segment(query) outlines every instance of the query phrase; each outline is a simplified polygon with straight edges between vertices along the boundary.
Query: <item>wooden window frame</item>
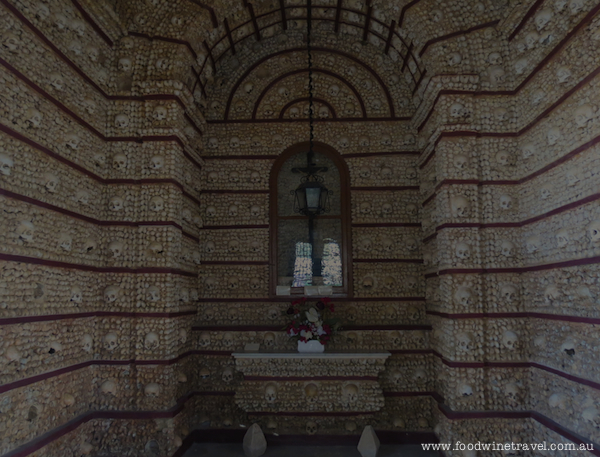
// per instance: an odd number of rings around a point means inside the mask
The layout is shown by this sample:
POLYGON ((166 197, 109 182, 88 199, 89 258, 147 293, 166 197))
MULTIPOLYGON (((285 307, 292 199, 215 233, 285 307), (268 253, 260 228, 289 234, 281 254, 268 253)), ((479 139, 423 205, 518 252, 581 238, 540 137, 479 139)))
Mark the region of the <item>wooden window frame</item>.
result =
MULTIPOLYGON (((327 156, 337 166, 340 176, 340 215, 342 240, 341 246, 343 287, 334 287, 332 297, 343 298, 352 298, 353 292, 352 285, 352 243, 350 193, 350 182, 348 166, 337 150, 324 143, 315 141, 313 149, 317 153, 327 156)), ((269 298, 284 298, 288 296, 276 295, 276 288, 278 280, 278 231, 279 227, 278 204, 278 178, 282 167, 289 158, 299 153, 309 151, 309 141, 293 145, 285 150, 275 161, 271 169, 269 185, 269 224, 270 246, 269 277, 269 298)), ((292 288, 290 296, 295 297, 304 296, 304 288, 292 288)), ((280 219, 290 219, 284 216, 280 219)))

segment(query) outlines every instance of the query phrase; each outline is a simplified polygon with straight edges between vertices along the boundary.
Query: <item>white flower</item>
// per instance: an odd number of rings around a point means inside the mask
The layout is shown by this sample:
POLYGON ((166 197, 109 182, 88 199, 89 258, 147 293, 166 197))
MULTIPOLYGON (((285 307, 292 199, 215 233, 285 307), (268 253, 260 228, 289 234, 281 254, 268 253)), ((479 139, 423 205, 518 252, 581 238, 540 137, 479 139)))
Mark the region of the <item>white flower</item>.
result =
POLYGON ((317 333, 319 336, 322 335, 326 334, 326 333, 323 329, 322 325, 319 325, 317 328, 317 333))
POLYGON ((309 331, 305 333, 304 337, 308 340, 310 340, 313 336, 312 332, 309 331))
POLYGON ((319 316, 318 312, 315 308, 311 308, 306 314, 307 320, 312 323, 314 323, 318 321, 319 320, 319 316))

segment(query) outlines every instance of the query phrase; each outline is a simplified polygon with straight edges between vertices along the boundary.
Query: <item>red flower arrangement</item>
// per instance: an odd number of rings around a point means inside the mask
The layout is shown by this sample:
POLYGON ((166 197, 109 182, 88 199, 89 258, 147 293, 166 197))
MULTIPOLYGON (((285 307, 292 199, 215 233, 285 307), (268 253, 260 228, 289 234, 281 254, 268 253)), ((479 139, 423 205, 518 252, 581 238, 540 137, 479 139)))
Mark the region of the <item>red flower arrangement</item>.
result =
POLYGON ((284 328, 289 337, 295 340, 303 342, 314 340, 320 341, 323 345, 327 344, 340 327, 339 321, 330 317, 334 310, 334 305, 329 298, 324 298, 320 299, 314 304, 310 304, 304 296, 303 298, 293 301, 285 313, 291 320, 289 324, 284 328))

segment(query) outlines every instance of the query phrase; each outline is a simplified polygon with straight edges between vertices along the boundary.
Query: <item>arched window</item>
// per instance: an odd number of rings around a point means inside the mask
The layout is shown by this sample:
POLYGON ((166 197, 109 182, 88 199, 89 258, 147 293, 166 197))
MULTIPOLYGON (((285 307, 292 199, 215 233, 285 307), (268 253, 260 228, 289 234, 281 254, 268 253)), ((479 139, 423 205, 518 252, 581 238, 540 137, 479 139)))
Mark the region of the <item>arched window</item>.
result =
POLYGON ((337 152, 327 145, 315 142, 314 149, 314 162, 319 168, 327 170, 317 173, 324 179, 323 183, 331 193, 328 200, 328 211, 312 218, 294 211, 295 198, 294 192, 301 183, 302 174, 296 169, 306 167, 307 162, 308 142, 293 146, 282 153, 273 166, 270 178, 270 237, 271 241, 270 266, 270 290, 272 296, 300 295, 319 295, 348 296, 351 290, 349 284, 351 275, 349 209, 350 200, 348 170, 345 163, 337 152))

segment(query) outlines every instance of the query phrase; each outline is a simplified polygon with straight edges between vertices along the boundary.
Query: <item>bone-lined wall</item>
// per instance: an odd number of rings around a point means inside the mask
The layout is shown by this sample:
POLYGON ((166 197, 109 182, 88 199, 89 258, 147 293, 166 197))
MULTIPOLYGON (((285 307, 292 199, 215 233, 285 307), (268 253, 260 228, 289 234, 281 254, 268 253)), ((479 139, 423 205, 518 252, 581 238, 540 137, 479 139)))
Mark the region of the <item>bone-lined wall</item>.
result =
MULTIPOLYGON (((0 265, 0 455, 19 449, 22 455, 174 455, 195 429, 227 434, 257 421, 268 434, 358 436, 364 427, 417 437, 434 432, 441 442, 518 442, 579 443, 577 435, 600 444, 600 405, 597 340, 600 238, 598 123, 599 25, 597 0, 526 2, 452 0, 442 5, 432 0, 373 2, 372 7, 360 0, 314 1, 313 51, 316 140, 335 150, 349 171, 350 294, 333 300, 345 326, 327 350, 367 350, 392 352, 378 378, 384 401, 376 413, 365 407, 374 385, 352 380, 357 369, 350 363, 340 391, 309 377, 339 376, 339 366, 322 374, 306 370, 306 381, 285 381, 294 367, 261 368, 261 376, 273 379, 267 392, 262 382, 244 385, 230 354, 253 342, 274 351, 294 349, 282 330, 288 299, 275 296, 270 280, 270 231, 269 184, 272 165, 284 150, 308 140, 306 9, 301 2, 217 2, 0 0, 0 18, 0 265), (248 414, 243 405, 257 396, 271 402, 275 391, 279 414, 248 414), (336 404, 346 416, 321 413, 311 404, 336 404), (312 415, 297 415, 301 402, 312 415), (47 433, 43 446, 34 440, 47 433)), ((446 455, 475 455, 451 450, 446 455)))

